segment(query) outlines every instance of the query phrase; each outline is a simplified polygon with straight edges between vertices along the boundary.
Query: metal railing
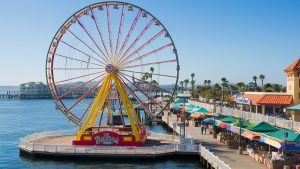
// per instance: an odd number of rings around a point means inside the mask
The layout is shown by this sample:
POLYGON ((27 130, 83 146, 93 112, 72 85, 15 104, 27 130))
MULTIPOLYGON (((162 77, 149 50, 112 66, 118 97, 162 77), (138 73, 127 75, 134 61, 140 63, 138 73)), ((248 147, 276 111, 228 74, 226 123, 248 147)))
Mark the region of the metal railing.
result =
MULTIPOLYGON (((54 137, 60 137, 65 136, 74 135, 74 132, 68 131, 59 130, 57 131, 46 131, 32 134, 20 139, 19 148, 31 152, 37 152, 54 153, 58 154, 61 153, 65 154, 69 153, 76 154, 90 154, 106 154, 115 155, 119 154, 146 155, 152 155, 168 153, 198 153, 206 159, 216 168, 228 169, 231 168, 227 165, 216 156, 203 146, 194 144, 171 144, 165 145, 144 147, 128 146, 121 146, 123 147, 115 146, 84 146, 62 145, 53 145, 36 143, 36 141, 43 139, 54 137)), ((171 135, 152 132, 152 131, 147 132, 147 136, 169 140, 171 139, 175 140, 179 140, 180 136, 171 135)))
MULTIPOLYGON (((278 127, 285 128, 289 129, 294 130, 300 129, 300 122, 295 121, 277 117, 264 115, 258 113, 254 113, 226 107, 222 107, 222 113, 221 110, 221 106, 216 106, 216 113, 220 113, 224 115, 231 115, 238 118, 242 116, 243 119, 254 121, 263 121, 276 126, 278 127)), ((201 106, 207 109, 208 110, 212 111, 214 106, 213 104, 205 103, 204 102, 190 101, 190 103, 196 105, 201 106)))
POLYGON ((223 161, 221 160, 211 152, 207 149, 205 147, 201 146, 200 148, 201 156, 207 160, 214 168, 226 169, 230 169, 229 165, 228 165, 223 161))
MULTIPOLYGON (((35 141, 52 137, 58 137, 72 135, 73 132, 60 130, 58 131, 48 131, 37 133, 32 134, 20 139, 19 147, 25 150, 30 151, 39 152, 62 153, 97 153, 106 154, 104 153, 111 154, 157 154, 175 152, 186 152, 199 153, 199 145, 191 144, 172 144, 156 146, 146 147, 124 146, 120 147, 116 146, 84 146, 62 145, 55 145, 35 143, 35 141)), ((180 137, 179 136, 163 134, 161 133, 156 133, 151 131, 146 133, 147 135, 154 138, 160 138, 160 139, 180 141, 180 137)))

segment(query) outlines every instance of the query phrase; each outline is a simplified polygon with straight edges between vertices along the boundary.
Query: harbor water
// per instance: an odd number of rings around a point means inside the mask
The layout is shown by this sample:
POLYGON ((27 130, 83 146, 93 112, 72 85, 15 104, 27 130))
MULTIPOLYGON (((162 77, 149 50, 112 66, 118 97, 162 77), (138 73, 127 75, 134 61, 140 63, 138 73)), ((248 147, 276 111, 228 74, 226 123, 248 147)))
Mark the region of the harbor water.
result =
MULTIPOLYGON (((24 156, 21 156, 18 148, 19 140, 20 138, 32 133, 37 132, 63 129, 64 130, 74 130, 74 125, 69 123, 67 118, 58 110, 55 110, 55 105, 52 99, 47 99, 24 100, 18 99, 0 99, 0 168, 105 168, 113 169, 116 168, 134 168, 138 169, 149 168, 160 168, 169 169, 184 168, 189 169, 196 168, 200 168, 200 164, 199 159, 175 158, 170 158, 151 160, 130 160, 130 161, 123 159, 111 161, 109 160, 74 160, 70 159, 66 160, 62 160, 47 158, 32 158, 24 156)), ((148 126, 148 129, 157 132, 167 133, 166 131, 162 126, 158 125, 156 126, 148 126)))

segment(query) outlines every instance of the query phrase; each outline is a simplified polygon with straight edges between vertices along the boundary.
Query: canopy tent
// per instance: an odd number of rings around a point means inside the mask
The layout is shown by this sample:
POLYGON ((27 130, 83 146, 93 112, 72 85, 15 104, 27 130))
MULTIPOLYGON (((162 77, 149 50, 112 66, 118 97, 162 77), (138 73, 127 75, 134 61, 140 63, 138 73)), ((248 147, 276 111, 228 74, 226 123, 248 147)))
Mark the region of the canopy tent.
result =
POLYGON ((236 120, 233 124, 238 127, 242 127, 245 128, 251 125, 251 123, 247 120, 240 120, 242 121, 236 120))
POLYGON ((282 142, 286 140, 286 141, 291 142, 298 142, 300 145, 300 134, 297 132, 291 130, 285 129, 279 129, 279 130, 271 132, 266 133, 266 135, 267 135, 278 141, 282 142), (287 132, 289 137, 285 138, 285 134, 283 133, 287 132))
POLYGON ((296 105, 286 108, 289 110, 300 110, 300 104, 296 105))
POLYGON ((208 113, 208 110, 202 107, 201 107, 197 110, 196 111, 196 112, 201 113, 208 113))
POLYGON ((232 116, 227 116, 221 120, 222 122, 227 123, 231 123, 235 122, 235 118, 232 116))
POLYGON ((207 119, 203 120, 203 122, 208 123, 209 123, 213 124, 214 120, 210 118, 205 118, 207 119))
POLYGON ((190 104, 186 106, 188 109, 200 108, 201 107, 191 104, 190 104))
POLYGON ((226 123, 221 122, 218 126, 221 128, 223 128, 223 129, 227 127, 229 125, 226 123))
POLYGON ((251 131, 259 132, 263 133, 268 132, 276 131, 279 129, 277 128, 272 125, 265 122, 260 122, 249 126, 247 129, 251 131))
POLYGON ((248 130, 246 131, 242 134, 242 136, 251 140, 260 140, 260 136, 255 134, 252 132, 248 130))
POLYGON ((205 116, 203 114, 199 114, 195 113, 196 114, 191 114, 191 116, 189 117, 196 118, 203 118, 204 120, 205 116))
POLYGON ((180 99, 177 99, 174 103, 180 104, 181 102, 183 104, 188 103, 187 99, 183 98, 178 98, 180 99))

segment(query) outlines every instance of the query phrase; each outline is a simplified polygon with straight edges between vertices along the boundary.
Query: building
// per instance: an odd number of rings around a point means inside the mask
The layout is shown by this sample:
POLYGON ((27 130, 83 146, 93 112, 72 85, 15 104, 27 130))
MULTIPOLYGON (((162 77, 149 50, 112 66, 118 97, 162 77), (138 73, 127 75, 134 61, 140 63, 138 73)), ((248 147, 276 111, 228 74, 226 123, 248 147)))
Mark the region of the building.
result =
POLYGON ((30 83, 26 83, 20 84, 20 90, 19 97, 22 99, 30 99, 51 98, 51 97, 48 86, 47 85, 42 83, 43 82, 28 82, 30 83))
POLYGON ((256 113, 271 115, 279 117, 291 118, 296 121, 300 121, 300 110, 291 110, 287 111, 288 107, 300 104, 300 58, 291 64, 287 66, 284 70, 287 76, 287 92, 283 93, 269 92, 246 92, 239 96, 234 97, 234 101, 241 107, 245 108, 250 111, 256 113))

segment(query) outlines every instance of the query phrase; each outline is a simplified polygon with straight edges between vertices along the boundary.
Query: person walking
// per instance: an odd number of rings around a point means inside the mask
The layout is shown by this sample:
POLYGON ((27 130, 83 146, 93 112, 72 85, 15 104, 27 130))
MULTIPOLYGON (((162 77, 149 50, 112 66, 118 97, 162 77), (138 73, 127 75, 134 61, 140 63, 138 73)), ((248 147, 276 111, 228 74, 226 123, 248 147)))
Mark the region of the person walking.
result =
POLYGON ((206 124, 204 127, 204 132, 206 136, 207 127, 206 124))
POLYGON ((203 136, 204 126, 204 125, 202 123, 200 127, 201 127, 201 133, 203 136))

